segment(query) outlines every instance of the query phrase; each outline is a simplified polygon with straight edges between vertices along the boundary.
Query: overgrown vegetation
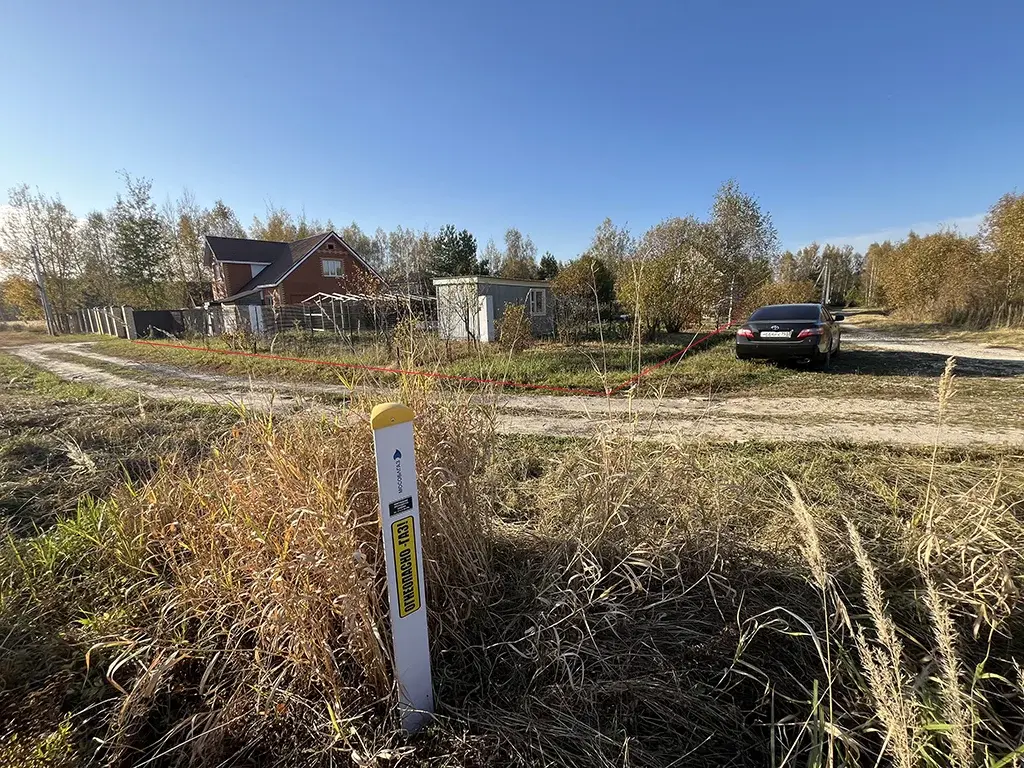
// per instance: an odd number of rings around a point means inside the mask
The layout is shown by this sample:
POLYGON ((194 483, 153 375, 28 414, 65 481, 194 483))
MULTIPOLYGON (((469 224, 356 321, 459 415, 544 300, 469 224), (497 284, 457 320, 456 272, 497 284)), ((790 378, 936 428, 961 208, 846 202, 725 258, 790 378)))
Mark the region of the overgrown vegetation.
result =
POLYGON ((196 460, 206 452, 210 437, 230 425, 237 417, 224 411, 166 402, 150 402, 66 382, 0 354, 0 388, 4 406, 0 413, 0 526, 4 533, 23 536, 48 527, 61 517, 72 513, 83 498, 105 498, 115 486, 144 483, 155 473, 162 456, 176 454, 184 464, 196 460))
POLYGON ((942 232, 921 237, 911 232, 903 242, 874 244, 867 251, 864 275, 868 296, 880 298, 907 318, 934 321, 969 327, 1024 325, 1024 194, 1006 194, 989 211, 981 234, 976 237, 965 237, 955 232, 942 232))
MULTIPOLYGON (((407 389, 401 397, 415 406, 438 721, 411 741, 395 731, 371 441, 363 402, 337 419, 247 417, 197 463, 180 452, 165 457, 149 480, 65 510, 56 525, 31 537, 9 538, 1 547, 0 634, 6 638, 0 673, 4 722, 0 759, 6 765, 334 764, 561 765, 668 765, 684 756, 687 765, 825 765, 885 762, 897 765, 1011 765, 1020 753, 1024 698, 1017 661, 1024 652, 1019 606, 1024 546, 1024 468, 1014 452, 910 451, 882 447, 646 444, 642 431, 583 442, 495 437, 490 414, 460 400, 407 389)), ((940 384, 942 413, 972 385, 969 378, 956 387, 948 369, 940 384)))

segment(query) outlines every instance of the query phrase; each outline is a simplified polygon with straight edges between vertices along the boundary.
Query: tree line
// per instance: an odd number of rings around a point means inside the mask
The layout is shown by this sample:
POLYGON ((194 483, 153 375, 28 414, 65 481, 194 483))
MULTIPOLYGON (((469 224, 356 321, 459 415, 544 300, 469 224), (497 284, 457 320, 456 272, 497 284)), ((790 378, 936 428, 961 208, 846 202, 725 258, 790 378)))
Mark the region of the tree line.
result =
POLYGON ((50 196, 23 184, 9 190, 7 210, 0 225, 0 319, 35 318, 43 315, 37 283, 42 282, 56 317, 86 307, 126 304, 146 308, 198 307, 212 297, 212 276, 204 261, 204 236, 209 235, 290 242, 334 229, 396 289, 421 294, 432 293, 431 277, 468 274, 491 274, 512 278, 551 278, 557 270, 557 259, 548 252, 539 259, 532 239, 513 227, 506 231, 502 248, 490 240, 481 251, 473 234, 450 223, 433 232, 399 226, 391 231, 364 232, 355 221, 339 230, 329 218, 325 222, 272 205, 246 228, 230 206, 218 198, 210 207, 201 206, 189 190, 158 207, 153 198, 151 180, 120 173, 123 186, 110 209, 89 211, 83 219, 70 210, 58 195, 50 196))
POLYGON ((1024 194, 1006 193, 990 208, 977 235, 965 236, 953 230, 922 236, 911 231, 902 241, 874 243, 867 249, 861 274, 861 287, 865 301, 891 307, 909 318, 972 326, 1001 325, 1024 325, 1024 194))
POLYGON ((0 318, 40 316, 37 280, 41 279, 57 316, 83 307, 124 304, 150 308, 199 306, 211 297, 211 276, 203 261, 204 235, 291 241, 334 229, 397 290, 424 295, 432 293, 431 277, 469 274, 552 280, 559 331, 575 338, 613 317, 628 316, 635 331, 645 337, 708 323, 735 320, 754 307, 767 303, 822 301, 839 306, 866 304, 889 307, 923 319, 981 324, 1014 321, 1024 323, 1024 195, 1006 194, 990 209, 980 234, 970 237, 951 231, 872 244, 863 255, 849 246, 813 243, 796 251, 782 251, 771 216, 733 180, 719 187, 705 216, 667 217, 636 238, 626 226, 604 219, 584 252, 564 263, 547 251, 541 257, 531 237, 514 227, 507 230, 500 246, 490 239, 481 249, 474 234, 451 223, 434 232, 403 227, 366 233, 354 222, 342 228, 271 205, 246 228, 223 199, 204 208, 188 190, 159 208, 153 200, 151 181, 121 172, 123 187, 110 208, 78 217, 59 199, 20 185, 10 190, 8 213, 0 223, 0 266, 8 276, 0 282, 0 318))
MULTIPOLYGON (((751 294, 780 275, 789 281, 790 254, 779 255, 778 236, 769 214, 733 181, 726 182, 716 193, 706 219, 693 216, 666 218, 635 239, 627 227, 607 219, 597 228, 590 246, 575 258, 561 264, 550 251, 540 255, 532 238, 515 227, 506 230, 501 246, 490 239, 481 249, 473 233, 449 223, 435 232, 404 227, 367 233, 355 222, 338 230, 331 220, 321 221, 269 205, 264 217, 255 216, 247 229, 223 199, 203 208, 189 191, 159 207, 153 201, 151 181, 122 172, 123 189, 107 211, 92 211, 80 220, 59 198, 32 191, 24 184, 9 190, 9 213, 0 225, 0 265, 14 275, 0 284, 0 312, 38 316, 39 304, 33 281, 41 277, 57 316, 83 307, 123 304, 151 308, 199 306, 211 297, 211 275, 203 263, 204 235, 293 241, 333 228, 398 291, 432 294, 431 277, 468 274, 493 275, 511 279, 552 279, 561 332, 575 337, 597 323, 626 314, 642 335, 677 331, 711 316, 727 319, 740 312, 751 294)), ((795 260, 806 274, 819 268, 819 257, 801 252, 795 260)))

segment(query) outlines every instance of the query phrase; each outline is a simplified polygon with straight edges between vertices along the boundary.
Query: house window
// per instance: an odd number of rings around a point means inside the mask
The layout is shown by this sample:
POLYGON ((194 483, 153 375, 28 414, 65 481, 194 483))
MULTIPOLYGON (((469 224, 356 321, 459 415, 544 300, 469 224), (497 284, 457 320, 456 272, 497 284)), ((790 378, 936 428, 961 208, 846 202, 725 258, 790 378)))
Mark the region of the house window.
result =
POLYGON ((322 259, 323 275, 327 277, 343 277, 343 272, 342 264, 341 260, 335 259, 322 259))
POLYGON ((542 316, 546 314, 546 290, 539 288, 534 288, 529 290, 527 304, 531 316, 542 316))
POLYGON ((326 250, 334 250, 336 245, 332 242, 327 244, 326 248, 328 249, 326 250))

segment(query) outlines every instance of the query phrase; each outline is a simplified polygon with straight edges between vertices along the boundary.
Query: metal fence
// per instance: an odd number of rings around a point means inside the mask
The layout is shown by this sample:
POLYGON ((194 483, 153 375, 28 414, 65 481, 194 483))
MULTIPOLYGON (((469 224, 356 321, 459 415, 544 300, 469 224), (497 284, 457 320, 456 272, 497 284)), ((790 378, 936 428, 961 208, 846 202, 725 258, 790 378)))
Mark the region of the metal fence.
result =
POLYGON ((271 336, 289 332, 343 337, 353 343, 361 339, 378 339, 390 336, 401 322, 409 322, 422 329, 436 329, 436 304, 431 300, 399 301, 393 297, 385 299, 323 299, 295 305, 274 306, 262 305, 216 305, 204 308, 165 310, 146 310, 127 307, 97 307, 66 314, 63 319, 69 333, 93 333, 129 338, 188 338, 236 334, 271 336))

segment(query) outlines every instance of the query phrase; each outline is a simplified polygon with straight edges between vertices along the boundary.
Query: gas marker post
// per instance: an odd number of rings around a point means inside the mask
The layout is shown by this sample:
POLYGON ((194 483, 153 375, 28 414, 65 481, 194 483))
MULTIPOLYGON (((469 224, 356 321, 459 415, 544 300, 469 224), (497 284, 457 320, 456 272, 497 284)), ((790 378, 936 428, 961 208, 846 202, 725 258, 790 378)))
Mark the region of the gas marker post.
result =
POLYGON ((413 436, 413 411, 399 402, 376 405, 371 412, 380 505, 380 515, 386 565, 396 680, 399 687, 399 706, 402 728, 412 734, 429 720, 434 711, 422 554, 422 541, 413 436))

